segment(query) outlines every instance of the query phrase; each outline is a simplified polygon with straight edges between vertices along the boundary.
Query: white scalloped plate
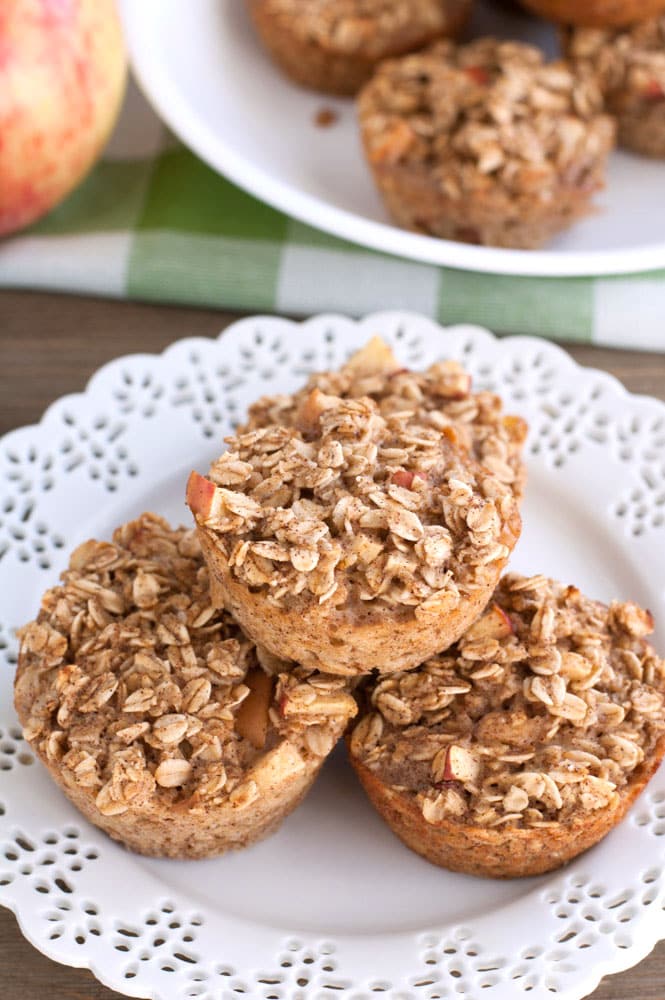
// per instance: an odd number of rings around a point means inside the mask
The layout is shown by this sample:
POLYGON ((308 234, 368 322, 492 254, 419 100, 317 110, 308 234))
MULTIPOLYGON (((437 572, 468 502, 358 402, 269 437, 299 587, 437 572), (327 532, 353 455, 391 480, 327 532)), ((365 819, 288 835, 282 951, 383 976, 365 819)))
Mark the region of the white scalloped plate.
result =
MULTIPOLYGON (((405 231, 392 224, 375 189, 363 157, 353 100, 329 98, 297 87, 280 74, 262 50, 251 29, 243 0, 196 0, 195 5, 179 0, 119 0, 133 69, 145 93, 172 130, 205 161, 250 193, 300 220, 339 237, 388 253, 423 262, 493 273, 558 276, 617 274, 655 269, 665 265, 662 213, 656 209, 665 201, 665 165, 623 151, 610 158, 607 189, 596 198, 597 210, 542 250, 530 251, 474 246, 405 231), (323 129, 314 124, 316 113, 323 107, 333 108, 339 117, 334 127, 323 129)), ((511 3, 477 0, 471 32, 475 36, 487 34, 524 39, 555 53, 558 39, 554 27, 522 13, 511 3)))
POLYGON ((577 584, 599 599, 634 597, 665 622, 662 564, 665 551, 665 406, 652 399, 630 396, 611 376, 579 367, 557 347, 529 337, 498 340, 477 327, 444 328, 411 314, 385 312, 358 322, 326 315, 299 325, 269 316, 242 320, 217 340, 182 340, 159 356, 136 355, 118 359, 97 373, 83 394, 63 398, 50 407, 40 424, 15 431, 0 441, 0 590, 2 605, 0 636, 0 903, 12 908, 30 942, 59 963, 88 967, 107 985, 131 996, 168 1000, 237 1000, 243 993, 255 1000, 367 1000, 382 993, 392 998, 514 1000, 524 992, 576 1000, 593 990, 602 976, 636 964, 665 934, 665 773, 662 769, 619 830, 559 874, 504 884, 456 875, 432 867, 402 846, 369 808, 340 751, 330 761, 311 795, 276 836, 249 850, 213 861, 181 863, 133 857, 83 820, 49 780, 22 740, 10 705, 15 646, 12 630, 35 614, 41 592, 56 581, 70 548, 91 535, 108 537, 116 524, 151 507, 176 521, 188 519, 183 500, 185 476, 192 466, 204 470, 236 416, 261 392, 292 389, 308 371, 337 365, 373 332, 388 338, 405 364, 418 368, 444 356, 463 359, 478 385, 497 389, 532 425, 528 446, 530 481, 524 513, 525 529, 512 565, 526 572, 544 571, 577 584))

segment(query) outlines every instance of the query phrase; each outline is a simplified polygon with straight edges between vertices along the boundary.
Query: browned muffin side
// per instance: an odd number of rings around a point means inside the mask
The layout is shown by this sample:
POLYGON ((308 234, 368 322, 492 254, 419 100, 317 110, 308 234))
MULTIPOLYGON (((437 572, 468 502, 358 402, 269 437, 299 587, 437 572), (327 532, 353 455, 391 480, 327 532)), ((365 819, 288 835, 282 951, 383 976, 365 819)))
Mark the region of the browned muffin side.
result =
POLYGON ((302 389, 292 394, 262 397, 250 407, 248 422, 238 429, 240 433, 271 425, 293 426, 305 398, 315 387, 324 393, 344 398, 369 397, 377 403, 382 414, 410 412, 425 424, 435 427, 451 436, 479 462, 510 487, 517 498, 522 498, 526 481, 526 468, 521 454, 528 430, 526 422, 519 416, 504 414, 502 400, 495 394, 485 391, 473 392, 471 377, 458 362, 448 360, 435 363, 422 373, 402 367, 390 348, 380 337, 374 337, 338 370, 312 374, 302 389))
POLYGON ((228 607, 250 636, 277 655, 289 659, 297 652, 299 663, 356 677, 374 670, 408 669, 455 640, 482 611, 520 533, 520 516, 510 488, 469 456, 444 433, 409 413, 380 414, 377 404, 367 397, 346 400, 314 390, 305 398, 293 427, 273 425, 228 438, 228 450, 211 466, 209 480, 193 472, 186 497, 196 519, 211 577, 213 600, 228 607))
POLYGON ((546 63, 540 50, 524 44, 485 38, 460 47, 444 40, 419 53, 384 62, 359 96, 358 109, 365 153, 378 188, 393 219, 400 226, 442 238, 478 244, 527 249, 539 247, 590 212, 592 195, 604 186, 605 162, 615 142, 614 121, 604 113, 602 99, 594 74, 576 73, 564 62, 546 63))
POLYGON ((578 25, 594 27, 622 27, 657 15, 665 10, 665 0, 582 0, 520 0, 523 6, 545 18, 566 25, 578 25))
POLYGON ((215 610, 210 603, 207 572, 195 532, 171 528, 160 518, 148 513, 115 531, 113 543, 90 541, 76 549, 60 585, 45 593, 38 617, 22 630, 14 700, 26 737, 63 791, 89 820, 138 853, 160 856, 202 858, 242 847, 272 832, 305 795, 325 758, 355 712, 355 702, 338 678, 321 677, 292 664, 280 664, 272 677, 274 662, 258 651, 226 612, 215 610))
POLYGON ((538 874, 557 868, 597 842, 618 823, 657 768, 665 752, 665 664, 644 639, 654 626, 650 615, 631 603, 614 603, 607 607, 545 577, 524 578, 512 573, 502 579, 489 608, 454 647, 412 672, 378 679, 367 686, 367 709, 348 741, 351 760, 373 804, 405 844, 434 863, 458 871, 501 878, 538 874))
POLYGON ((471 11, 473 0, 245 0, 260 39, 278 66, 291 78, 302 86, 332 94, 353 95, 369 78, 380 59, 415 50, 442 36, 455 37, 461 32, 471 11))
POLYGON ((578 29, 569 31, 566 36, 566 45, 570 58, 586 72, 594 73, 599 87, 605 96, 607 110, 617 118, 619 145, 646 156, 661 158, 665 157, 665 14, 651 20, 641 22, 623 30, 578 29))

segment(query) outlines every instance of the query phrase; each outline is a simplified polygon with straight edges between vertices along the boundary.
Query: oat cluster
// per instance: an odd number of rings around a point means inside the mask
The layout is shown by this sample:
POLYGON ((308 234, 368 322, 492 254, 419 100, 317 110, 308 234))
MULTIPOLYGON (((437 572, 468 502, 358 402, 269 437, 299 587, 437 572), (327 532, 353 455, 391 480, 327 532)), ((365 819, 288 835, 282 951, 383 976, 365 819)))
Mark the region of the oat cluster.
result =
POLYGON ((452 10, 465 10, 468 6, 468 0, 384 0, 306 0, 268 0, 267 6, 272 17, 281 18, 304 40, 312 41, 323 48, 351 55, 360 54, 366 59, 379 58, 403 37, 422 36, 426 38, 446 30, 450 22, 452 10))
MULTIPOLYGON (((238 714, 249 695, 248 674, 257 664, 257 650, 227 613, 211 607, 206 572, 195 531, 171 530, 161 518, 147 514, 115 531, 113 543, 88 541, 74 552, 61 584, 46 593, 37 619, 22 630, 21 658, 15 694, 29 720, 23 732, 49 764, 57 765, 66 783, 89 791, 102 815, 113 816, 134 808, 145 809, 155 797, 194 809, 211 807, 227 799, 239 806, 249 805, 259 793, 248 772, 262 751, 238 731, 238 714)), ((283 673, 286 666, 259 652, 258 658, 264 667, 276 671, 266 725, 266 750, 287 738, 305 755, 326 756, 340 734, 340 720, 348 719, 350 698, 340 679, 315 676, 300 667, 283 673)))
POLYGON ((640 22, 628 28, 620 30, 581 28, 571 31, 568 42, 569 54, 596 75, 600 89, 609 95, 612 110, 625 111, 631 102, 658 101, 665 99, 665 14, 652 20, 640 22), (621 106, 615 105, 620 94, 621 106))
POLYGON ((665 729, 664 699, 665 665, 643 638, 654 628, 651 616, 631 603, 613 603, 607 607, 542 576, 526 578, 511 573, 502 580, 486 613, 461 641, 414 672, 392 675, 372 687, 370 709, 352 734, 352 752, 388 784, 415 796, 426 821, 433 823, 446 819, 487 827, 547 827, 613 805, 635 769, 648 759, 665 729))
POLYGON ((403 414, 443 433, 466 450, 519 497, 523 494, 527 472, 520 453, 528 430, 522 418, 504 414, 501 398, 490 392, 473 392, 471 378, 460 363, 450 360, 437 362, 421 373, 403 368, 384 342, 375 337, 338 371, 314 373, 301 390, 291 395, 264 396, 250 407, 248 423, 240 430, 253 430, 271 425, 293 426, 309 392, 317 388, 324 393, 346 399, 356 399, 367 396, 376 402, 382 415, 403 414))
POLYGON ((642 21, 620 31, 600 28, 578 28, 571 32, 568 46, 570 55, 575 59, 586 61, 596 74, 601 88, 605 92, 622 91, 640 100, 663 100, 665 96, 665 14, 650 21, 642 21))
POLYGON ((447 197, 455 201, 495 184, 508 193, 540 192, 541 199, 561 185, 583 187, 594 179, 597 165, 614 143, 614 124, 603 112, 603 99, 594 73, 581 69, 576 73, 564 62, 546 63, 540 49, 521 43, 485 38, 460 47, 443 40, 423 51, 383 64, 360 96, 360 112, 368 157, 374 165, 422 167, 436 179, 447 197))
POLYGON ((409 412, 383 413, 371 398, 344 399, 315 390, 306 397, 293 427, 267 426, 227 439, 229 448, 211 467, 210 478, 217 487, 210 511, 199 523, 215 532, 234 576, 250 588, 261 588, 271 604, 290 607, 329 602, 379 614, 391 609, 416 612, 454 608, 473 589, 494 576, 497 562, 505 560, 515 540, 517 509, 509 487, 466 455, 434 423, 421 421, 409 412))

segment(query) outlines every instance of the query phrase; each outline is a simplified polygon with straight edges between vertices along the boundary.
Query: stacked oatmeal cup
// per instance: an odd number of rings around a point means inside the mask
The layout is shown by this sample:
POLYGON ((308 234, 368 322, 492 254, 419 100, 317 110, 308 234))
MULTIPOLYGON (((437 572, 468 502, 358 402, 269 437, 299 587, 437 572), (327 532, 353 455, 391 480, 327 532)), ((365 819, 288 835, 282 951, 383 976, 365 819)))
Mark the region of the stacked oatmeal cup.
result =
POLYGON ((562 57, 549 63, 536 46, 488 37, 459 42, 473 8, 470 0, 246 0, 259 37, 279 67, 298 84, 328 93, 355 95, 365 160, 391 217, 400 227, 446 239, 508 248, 537 249, 595 210, 592 197, 605 187, 607 158, 616 145, 646 156, 665 158, 665 0, 522 0, 525 8, 560 25, 562 57))
POLYGON ((493 877, 530 875, 556 868, 599 840, 620 820, 665 755, 665 665, 645 640, 654 626, 649 614, 631 603, 601 604, 543 575, 527 578, 504 572, 520 533, 520 506, 527 480, 521 452, 528 428, 521 418, 505 413, 497 395, 473 391, 470 377, 457 362, 441 361, 423 372, 407 371, 384 342, 375 337, 339 370, 315 374, 296 393, 259 399, 205 477, 193 471, 186 489, 195 529, 174 529, 153 513, 116 529, 112 542, 88 541, 73 553, 60 585, 45 593, 38 617, 22 630, 14 699, 27 738, 60 787, 87 818, 136 852, 169 857, 212 857, 270 834, 302 799, 342 735, 352 764, 375 808, 407 846, 444 868, 493 877))

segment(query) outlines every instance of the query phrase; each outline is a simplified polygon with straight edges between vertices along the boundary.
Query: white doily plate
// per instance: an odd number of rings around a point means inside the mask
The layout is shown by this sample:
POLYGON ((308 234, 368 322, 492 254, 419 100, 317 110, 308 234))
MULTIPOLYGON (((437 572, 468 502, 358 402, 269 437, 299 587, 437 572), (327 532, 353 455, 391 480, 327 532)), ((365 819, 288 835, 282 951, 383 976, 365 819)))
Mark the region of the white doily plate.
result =
POLYGON ((559 874, 504 884, 451 874, 430 866, 400 845, 367 804, 340 751, 332 758, 307 801, 270 840, 236 855, 205 862, 160 862, 132 856, 84 821, 51 783, 21 738, 10 702, 16 647, 13 630, 36 613, 41 592, 55 582, 70 549, 89 536, 108 537, 116 523, 152 508, 176 522, 188 520, 183 500, 185 477, 190 468, 206 469, 234 420, 260 392, 292 389, 312 370, 334 366, 373 332, 387 337, 406 366, 419 367, 445 356, 463 360, 477 385, 501 391, 508 407, 528 418, 530 480, 524 512, 525 529, 512 565, 525 572, 545 571, 602 599, 634 597, 665 623, 665 405, 628 394, 609 375, 579 367, 560 349, 529 337, 498 340, 477 327, 444 328, 411 314, 384 313, 356 322, 332 315, 297 324, 269 317, 242 320, 217 340, 182 340, 159 357, 139 355, 118 359, 97 373, 83 394, 63 398, 50 407, 39 425, 14 431, 0 442, 0 660, 0 902, 16 912, 24 933, 37 948, 61 963, 88 967, 106 984, 128 995, 163 1000, 239 1000, 368 1000, 382 994, 395 1000, 514 999, 524 994, 577 1000, 593 990, 602 976, 636 964, 665 933, 665 771, 661 770, 621 827, 559 874))

